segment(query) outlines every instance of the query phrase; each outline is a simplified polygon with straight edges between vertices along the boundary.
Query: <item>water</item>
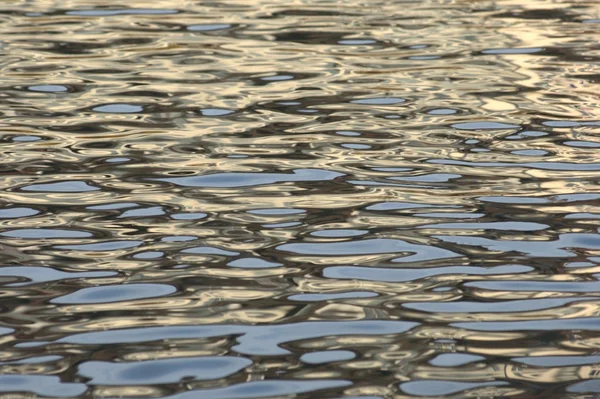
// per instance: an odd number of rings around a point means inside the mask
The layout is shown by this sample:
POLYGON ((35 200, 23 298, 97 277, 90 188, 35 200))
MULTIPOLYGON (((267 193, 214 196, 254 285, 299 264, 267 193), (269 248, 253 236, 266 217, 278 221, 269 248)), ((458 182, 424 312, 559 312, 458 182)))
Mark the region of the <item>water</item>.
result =
POLYGON ((600 189, 599 4, 592 0, 277 1, 197 1, 17 0, 0 4, 2 63, 0 229, 0 397, 227 399, 271 398, 382 399, 420 397, 466 398, 596 398, 600 396, 600 189))

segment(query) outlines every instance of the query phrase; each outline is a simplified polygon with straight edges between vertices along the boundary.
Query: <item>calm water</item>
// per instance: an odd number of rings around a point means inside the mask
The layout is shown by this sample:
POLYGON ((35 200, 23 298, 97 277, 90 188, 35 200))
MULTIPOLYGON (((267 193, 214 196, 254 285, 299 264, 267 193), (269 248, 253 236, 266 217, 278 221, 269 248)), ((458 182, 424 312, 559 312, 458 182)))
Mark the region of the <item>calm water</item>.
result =
POLYGON ((414 0, 227 0, 203 1, 14 0, 0 4, 1 117, 0 258, 0 397, 227 399, 272 398, 326 399, 485 398, 600 398, 600 4, 595 0, 414 0))

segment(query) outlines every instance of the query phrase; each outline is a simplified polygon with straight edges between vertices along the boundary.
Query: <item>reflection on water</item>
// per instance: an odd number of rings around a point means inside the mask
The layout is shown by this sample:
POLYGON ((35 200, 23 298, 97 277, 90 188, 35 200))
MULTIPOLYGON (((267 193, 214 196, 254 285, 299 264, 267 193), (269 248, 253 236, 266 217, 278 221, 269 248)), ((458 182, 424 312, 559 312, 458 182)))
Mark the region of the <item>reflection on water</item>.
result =
POLYGON ((421 397, 591 398, 600 396, 600 251, 599 72, 600 6, 596 1, 572 0, 333 1, 301 0, 132 1, 121 5, 105 0, 17 0, 0 4, 2 39, 0 235, 0 397, 37 397, 213 399, 279 398, 378 399, 421 397))

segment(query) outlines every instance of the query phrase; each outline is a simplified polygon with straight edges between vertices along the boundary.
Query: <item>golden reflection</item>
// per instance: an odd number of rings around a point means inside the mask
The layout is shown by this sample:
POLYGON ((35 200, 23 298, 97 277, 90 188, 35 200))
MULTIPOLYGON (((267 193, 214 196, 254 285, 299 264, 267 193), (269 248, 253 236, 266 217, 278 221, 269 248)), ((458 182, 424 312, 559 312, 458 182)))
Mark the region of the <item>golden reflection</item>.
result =
POLYGON ((103 0, 14 0, 0 6, 3 15, 0 159, 0 298, 0 396, 143 397, 186 399, 193 397, 380 397, 399 399, 419 397, 581 397, 596 394, 600 271, 599 201, 597 31, 600 6, 590 1, 501 0, 395 1, 236 0, 204 2, 186 0, 116 3, 103 0), (210 356, 218 359, 204 374, 230 369, 229 359, 252 361, 251 366, 214 378, 196 378, 196 361, 210 356), (79 369, 89 362, 112 362, 127 371, 88 378, 79 369), (167 383, 132 384, 138 372, 159 374, 167 383), (172 369, 160 369, 162 360, 174 360, 172 369), (112 384, 96 385, 97 377, 112 384))

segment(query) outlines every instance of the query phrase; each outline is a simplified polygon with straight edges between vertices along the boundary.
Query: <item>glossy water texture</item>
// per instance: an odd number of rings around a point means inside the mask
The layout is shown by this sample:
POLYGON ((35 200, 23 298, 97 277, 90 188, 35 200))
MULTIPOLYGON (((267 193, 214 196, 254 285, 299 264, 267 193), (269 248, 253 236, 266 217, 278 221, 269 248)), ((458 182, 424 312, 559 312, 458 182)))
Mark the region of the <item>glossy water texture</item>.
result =
POLYGON ((600 3, 595 0, 225 0, 203 1, 13 0, 0 3, 0 125, 0 398, 369 399, 448 398, 600 398, 600 3))

